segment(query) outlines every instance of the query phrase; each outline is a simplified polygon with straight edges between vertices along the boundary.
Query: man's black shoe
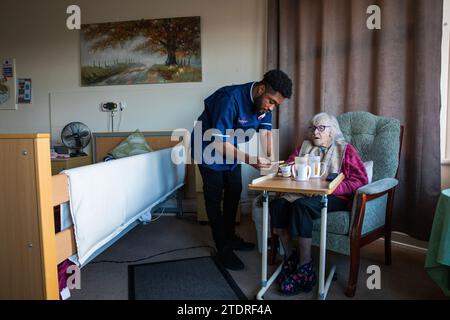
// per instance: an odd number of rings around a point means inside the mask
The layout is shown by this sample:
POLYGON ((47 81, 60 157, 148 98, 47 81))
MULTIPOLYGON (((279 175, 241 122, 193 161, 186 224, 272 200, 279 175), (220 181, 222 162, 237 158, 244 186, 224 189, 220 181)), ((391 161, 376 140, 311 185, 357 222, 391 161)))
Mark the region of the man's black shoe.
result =
POLYGON ((255 244, 253 243, 244 241, 243 239, 237 236, 236 235, 233 239, 228 242, 230 247, 235 250, 242 251, 250 251, 254 249, 255 248, 255 244))
POLYGON ((217 257, 219 262, 226 268, 232 270, 241 270, 245 267, 243 263, 236 255, 231 249, 228 248, 217 252, 217 257))

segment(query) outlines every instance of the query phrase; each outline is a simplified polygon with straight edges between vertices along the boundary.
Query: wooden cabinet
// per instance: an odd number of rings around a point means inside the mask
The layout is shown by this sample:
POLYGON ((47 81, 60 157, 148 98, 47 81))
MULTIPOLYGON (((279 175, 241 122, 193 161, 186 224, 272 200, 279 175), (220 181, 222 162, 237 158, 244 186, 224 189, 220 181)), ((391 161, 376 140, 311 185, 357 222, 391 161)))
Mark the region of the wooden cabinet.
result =
MULTIPOLYGON (((208 218, 207 216, 204 197, 203 188, 203 181, 200 172, 198 168, 198 165, 195 165, 195 178, 197 210, 197 219, 200 223, 204 223, 208 222, 208 218)), ((239 223, 241 214, 240 205, 239 205, 236 216, 236 223, 239 223)), ((223 206, 223 201, 222 204, 223 206)))
POLYGON ((65 159, 52 159, 51 161, 52 175, 54 175, 58 174, 62 171, 64 170, 78 167, 92 164, 91 157, 89 156, 82 156, 78 157, 73 157, 65 159))
POLYGON ((52 195, 50 168, 50 139, 49 134, 37 134, 5 135, 1 134, 0 139, 0 282, 0 299, 58 299, 58 290, 46 291, 49 287, 57 288, 57 273, 55 251, 56 246, 54 236, 54 224, 52 203, 51 199, 52 195))

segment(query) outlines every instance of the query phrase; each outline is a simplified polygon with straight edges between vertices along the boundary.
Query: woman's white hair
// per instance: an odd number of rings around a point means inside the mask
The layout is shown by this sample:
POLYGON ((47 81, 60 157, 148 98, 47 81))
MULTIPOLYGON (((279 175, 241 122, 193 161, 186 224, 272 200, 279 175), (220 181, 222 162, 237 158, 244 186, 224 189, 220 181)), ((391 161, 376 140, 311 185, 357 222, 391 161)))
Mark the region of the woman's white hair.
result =
POLYGON ((339 123, 336 117, 332 115, 325 112, 324 112, 316 114, 311 120, 310 123, 312 125, 316 125, 320 123, 330 126, 331 135, 333 140, 336 141, 344 141, 345 139, 339 125, 339 123))

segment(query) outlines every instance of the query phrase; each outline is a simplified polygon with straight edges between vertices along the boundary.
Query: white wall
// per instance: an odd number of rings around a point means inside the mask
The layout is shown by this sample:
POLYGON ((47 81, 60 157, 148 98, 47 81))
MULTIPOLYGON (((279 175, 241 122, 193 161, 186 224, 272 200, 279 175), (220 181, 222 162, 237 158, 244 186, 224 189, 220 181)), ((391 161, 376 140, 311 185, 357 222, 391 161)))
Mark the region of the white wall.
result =
POLYGON ((94 131, 108 131, 108 114, 99 111, 99 104, 103 101, 125 101, 129 107, 124 111, 120 131, 126 131, 138 128, 142 130, 171 130, 177 128, 190 128, 202 110, 204 98, 220 86, 261 79, 264 69, 266 0, 134 0, 122 1, 118 0, 72 1, 51 0, 29 1, 2 0, 0 15, 0 56, 16 58, 17 77, 32 78, 33 104, 18 105, 18 111, 0 110, 0 133, 25 132, 52 132, 54 141, 58 139, 62 126, 72 121, 83 121, 94 131), (79 32, 66 29, 66 7, 71 4, 77 4, 81 7, 82 23, 90 23, 187 16, 201 16, 201 34, 203 81, 198 83, 159 84, 94 87, 80 87, 80 67, 79 32))

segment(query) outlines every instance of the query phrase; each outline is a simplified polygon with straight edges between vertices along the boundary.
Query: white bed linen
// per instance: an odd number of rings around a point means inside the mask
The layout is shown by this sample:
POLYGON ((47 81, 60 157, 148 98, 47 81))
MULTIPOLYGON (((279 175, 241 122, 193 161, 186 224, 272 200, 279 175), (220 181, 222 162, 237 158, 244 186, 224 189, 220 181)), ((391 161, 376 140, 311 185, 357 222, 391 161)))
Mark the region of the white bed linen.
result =
MULTIPOLYGON (((69 178, 70 212, 74 226, 79 265, 83 266, 97 250, 106 244, 141 216, 166 199, 170 194, 183 185, 185 176, 185 164, 177 165, 171 161, 172 148, 167 148, 149 153, 72 169, 63 171, 69 178)), ((181 146, 176 146, 174 152, 182 152, 181 146)))

